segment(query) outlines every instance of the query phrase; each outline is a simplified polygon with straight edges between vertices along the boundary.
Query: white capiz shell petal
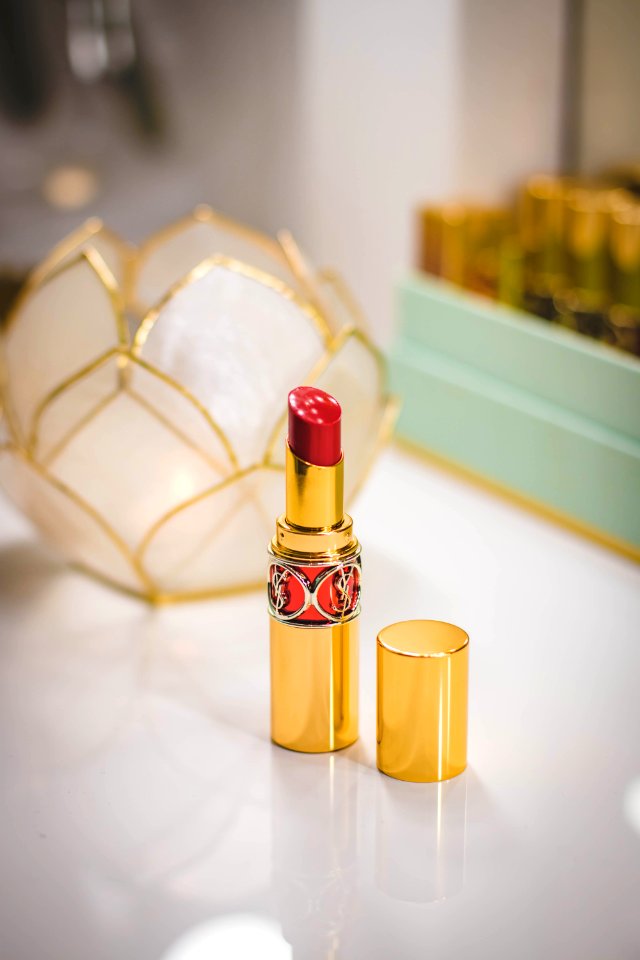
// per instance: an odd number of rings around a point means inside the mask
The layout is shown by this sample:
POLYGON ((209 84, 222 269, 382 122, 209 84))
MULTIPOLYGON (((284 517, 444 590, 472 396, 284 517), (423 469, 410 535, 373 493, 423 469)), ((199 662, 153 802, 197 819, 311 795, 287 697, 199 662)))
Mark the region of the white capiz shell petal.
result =
POLYGON ((11 318, 4 339, 6 370, 11 408, 22 436, 25 440, 29 438, 38 409, 49 393, 107 352, 116 349, 125 336, 123 319, 101 275, 95 258, 81 254, 79 258, 65 265, 37 288, 27 293, 20 305, 19 314, 11 318))
POLYGON ((0 480, 5 491, 37 527, 44 538, 72 561, 84 565, 99 575, 106 577, 129 589, 141 590, 141 582, 130 562, 125 547, 118 544, 118 538, 77 497, 75 493, 50 480, 34 465, 15 453, 5 451, 0 454, 0 480))
POLYGON ((203 403, 231 442, 240 467, 255 463, 275 426, 282 407, 282 400, 292 388, 305 380, 324 355, 327 343, 319 316, 264 279, 244 271, 241 267, 214 263, 198 277, 177 292, 160 311, 140 351, 141 357, 182 384, 203 403))
POLYGON ((171 516, 154 534, 142 554, 142 559, 149 574, 164 592, 173 593, 187 591, 226 590, 243 583, 257 583, 264 577, 264 551, 273 534, 274 519, 282 507, 282 473, 270 469, 258 468, 245 473, 171 516))
POLYGON ((181 228, 171 227, 142 247, 135 276, 134 297, 138 304, 149 306, 159 301, 172 286, 204 260, 216 255, 222 255, 252 266, 282 281, 293 288, 297 288, 297 282, 278 243, 265 235, 233 223, 205 208, 186 219, 181 228))
POLYGON ((42 409, 32 432, 33 454, 42 465, 50 465, 69 438, 81 430, 88 421, 106 404, 118 394, 120 387, 120 374, 117 357, 108 357, 105 362, 90 370, 59 393, 55 394, 42 409))
POLYGON ((50 466, 55 477, 78 492, 103 516, 109 517, 114 528, 131 549, 135 549, 148 530, 158 519, 182 503, 219 482, 223 475, 211 462, 183 441, 176 432, 128 393, 122 391, 80 431, 76 433, 50 466))

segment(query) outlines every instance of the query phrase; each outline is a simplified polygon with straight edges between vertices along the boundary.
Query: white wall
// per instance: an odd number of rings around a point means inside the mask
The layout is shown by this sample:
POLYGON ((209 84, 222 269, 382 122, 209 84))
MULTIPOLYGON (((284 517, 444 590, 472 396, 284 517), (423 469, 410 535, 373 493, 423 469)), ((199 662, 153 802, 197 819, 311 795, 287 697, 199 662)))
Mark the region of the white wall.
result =
POLYGON ((456 109, 459 136, 454 146, 456 187, 461 196, 486 201, 503 201, 507 193, 531 173, 555 171, 559 163, 562 62, 563 58, 563 0, 535 0, 534 4, 522 0, 463 0, 459 4, 459 28, 458 67, 460 71, 459 94, 456 109))
POLYGON ((279 176, 274 177, 268 219, 272 227, 283 222, 292 228, 314 259, 337 266, 345 274, 382 340, 392 332, 392 280, 414 260, 413 215, 419 201, 457 195, 488 201, 504 199, 516 181, 533 170, 556 168, 558 147, 561 32, 561 0, 537 0, 536 4, 499 0, 301 0, 296 28, 296 94, 293 112, 281 118, 287 150, 279 176))
POLYGON ((392 278, 412 257, 412 208, 423 195, 443 196, 452 189, 452 146, 455 139, 458 29, 456 4, 445 0, 403 0, 397 4, 384 0, 304 0, 298 24, 295 84, 298 92, 294 114, 288 118, 289 156, 272 199, 271 222, 286 222, 316 261, 337 266, 345 275, 381 335, 389 330, 392 278))

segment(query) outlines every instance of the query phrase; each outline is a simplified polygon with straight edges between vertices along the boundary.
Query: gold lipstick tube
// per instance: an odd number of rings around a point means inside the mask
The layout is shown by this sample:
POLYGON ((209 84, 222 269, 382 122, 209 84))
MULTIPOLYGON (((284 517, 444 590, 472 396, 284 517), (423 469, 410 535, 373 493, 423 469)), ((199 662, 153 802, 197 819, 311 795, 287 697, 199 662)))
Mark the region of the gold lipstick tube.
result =
POLYGON ((318 753, 342 749, 358 738, 358 621, 360 610, 360 547, 353 533, 352 519, 343 513, 343 459, 332 466, 316 466, 298 458, 287 444, 286 457, 286 511, 276 522, 276 532, 269 549, 268 600, 270 619, 271 697, 271 738, 278 745, 296 751, 318 753))

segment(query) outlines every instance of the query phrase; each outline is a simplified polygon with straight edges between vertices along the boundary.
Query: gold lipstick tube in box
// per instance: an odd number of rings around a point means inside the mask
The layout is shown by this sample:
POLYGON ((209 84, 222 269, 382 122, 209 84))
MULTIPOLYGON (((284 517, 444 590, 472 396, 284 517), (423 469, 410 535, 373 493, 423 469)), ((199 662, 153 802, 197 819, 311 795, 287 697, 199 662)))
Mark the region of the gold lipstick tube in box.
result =
POLYGON ((620 207, 612 212, 610 230, 610 246, 613 269, 613 292, 614 302, 624 304, 635 309, 640 309, 640 203, 620 207))
POLYGON ((621 348, 640 356, 640 203, 634 203, 618 209, 612 214, 610 245, 613 270, 613 295, 614 303, 607 314, 607 326, 613 342, 621 348))
POLYGON ((343 460, 332 466, 318 466, 299 459, 287 444, 286 457, 286 513, 276 521, 276 534, 271 543, 268 591, 270 623, 271 693, 271 735, 274 742, 289 749, 308 753, 326 752, 343 748, 358 738, 358 619, 360 611, 360 547, 354 535, 351 517, 343 514, 343 460))
POLYGON ((547 278, 551 283, 555 279, 564 276, 566 268, 564 245, 566 210, 565 202, 567 191, 573 185, 564 178, 539 175, 529 179, 522 190, 519 199, 519 216, 520 238, 528 259, 528 264, 533 274, 547 278))
POLYGON ((419 211, 419 244, 418 263, 419 267, 429 273, 461 286, 465 286, 468 270, 468 210, 462 203, 450 202, 440 206, 426 206, 419 211))
POLYGON ((556 293, 554 300, 560 322, 564 325, 586 335, 599 339, 605 335, 605 321, 609 298, 610 269, 607 249, 610 211, 615 203, 615 191, 581 187, 567 193, 565 218, 568 279, 566 287, 556 293))

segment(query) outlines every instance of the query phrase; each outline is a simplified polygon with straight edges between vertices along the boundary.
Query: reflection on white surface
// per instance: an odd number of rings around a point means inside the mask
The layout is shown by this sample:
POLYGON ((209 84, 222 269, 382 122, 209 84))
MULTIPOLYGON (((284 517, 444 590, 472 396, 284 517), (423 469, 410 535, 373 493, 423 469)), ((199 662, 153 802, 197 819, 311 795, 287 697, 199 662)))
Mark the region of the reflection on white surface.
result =
POLYGON ((467 771, 457 777, 441 783, 414 784, 382 777, 376 788, 376 881, 379 888, 389 896, 402 901, 425 903, 451 897, 462 889, 464 881, 467 809, 467 771))
POLYGON ((251 914, 238 914, 213 919, 186 932, 175 942, 163 956, 161 960, 254 960, 292 960, 292 950, 283 938, 278 926, 269 918, 251 914))
POLYGON ((635 778, 630 782, 625 790, 623 798, 623 807, 624 813, 628 822, 638 835, 640 835, 640 776, 635 778))
POLYGON ((357 766, 346 753, 301 756, 273 746, 271 776, 273 882, 278 910, 284 934, 293 948, 293 960, 323 960, 342 955, 342 934, 353 907, 357 877, 357 766))
MULTIPOLYGON (((237 915, 275 918, 282 947, 293 948, 293 960, 541 960, 633 960, 640 956, 638 822, 640 626, 640 573, 631 564, 393 451, 382 460, 354 510, 368 562, 361 635, 361 741, 337 755, 307 756, 280 750, 269 741, 268 622, 262 594, 153 611, 54 563, 33 541, 21 519, 0 504, 0 960, 161 960, 191 932, 237 915), (375 770, 375 635, 399 614, 469 623, 474 639, 469 706, 469 771, 441 786, 394 782, 375 770)), ((225 960, 222 950, 211 950, 211 960, 225 960)))

